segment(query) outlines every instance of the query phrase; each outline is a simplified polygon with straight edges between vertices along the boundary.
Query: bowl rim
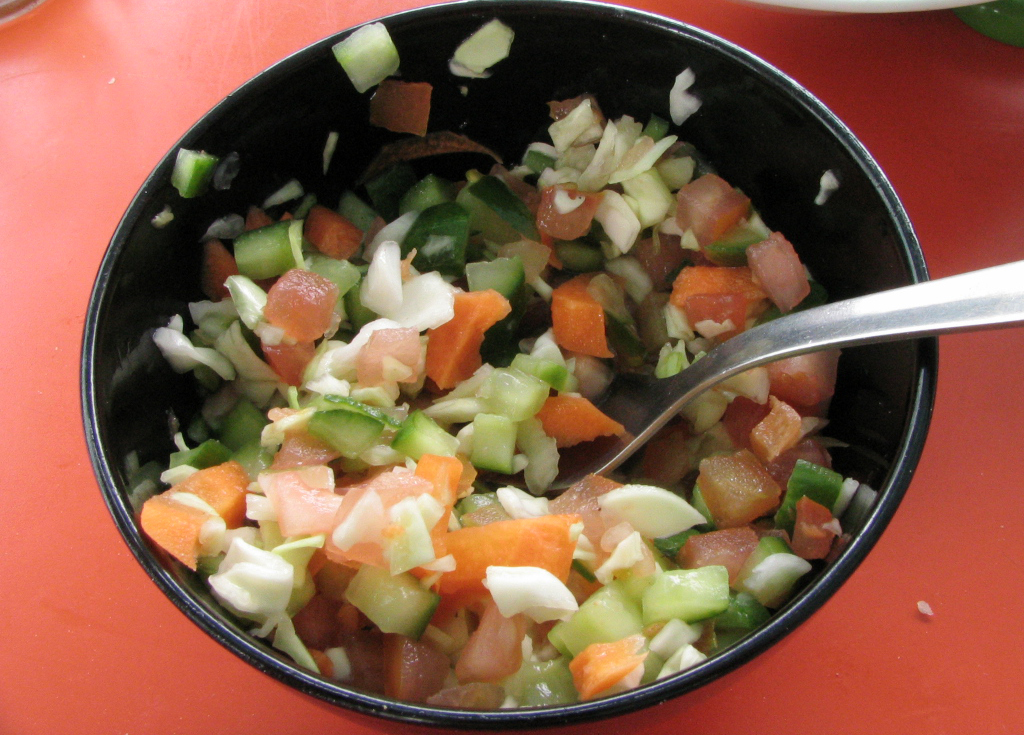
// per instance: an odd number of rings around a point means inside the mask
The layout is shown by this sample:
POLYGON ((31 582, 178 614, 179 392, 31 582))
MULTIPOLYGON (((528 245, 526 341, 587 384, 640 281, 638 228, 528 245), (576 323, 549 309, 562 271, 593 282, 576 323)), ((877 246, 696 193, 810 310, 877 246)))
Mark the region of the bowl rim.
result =
POLYGON ((646 11, 589 0, 455 0, 391 14, 342 30, 302 48, 253 76, 209 110, 174 143, 138 190, 116 228, 98 271, 87 309, 81 354, 81 403, 87 447, 103 499, 125 543, 153 582, 190 620, 219 643, 263 673, 318 699, 362 714, 410 724, 472 729, 495 728, 517 729, 557 726, 616 716, 658 704, 695 689, 741 666, 788 634, 824 604, 866 556, 888 524, 905 493, 924 447, 934 399, 938 359, 936 338, 917 339, 918 367, 902 439, 877 503, 843 554, 758 630, 699 665, 674 677, 614 696, 574 704, 484 712, 434 707, 394 700, 331 683, 271 652, 248 634, 228 628, 195 599, 185 585, 161 565, 146 544, 136 524, 134 511, 117 485, 100 435, 95 372, 99 317, 107 304, 111 274, 150 195, 165 183, 177 149, 203 133, 232 104, 232 100, 287 75, 358 28, 382 20, 393 26, 451 13, 545 12, 551 14, 581 13, 676 34, 728 57, 786 95, 825 126, 861 169, 879 195, 893 225, 912 283, 929 279, 924 256, 908 216, 891 184, 865 147, 825 105, 784 72, 733 43, 684 22, 646 11))

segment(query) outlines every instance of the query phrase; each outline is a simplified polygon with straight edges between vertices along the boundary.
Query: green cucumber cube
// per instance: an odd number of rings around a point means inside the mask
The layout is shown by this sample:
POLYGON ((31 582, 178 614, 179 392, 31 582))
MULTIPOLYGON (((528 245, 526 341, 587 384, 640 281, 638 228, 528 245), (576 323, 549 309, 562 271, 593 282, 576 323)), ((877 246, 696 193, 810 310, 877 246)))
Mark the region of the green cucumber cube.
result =
POLYGON ((258 280, 276 277, 297 266, 289 233, 291 221, 282 221, 240 234, 234 241, 234 255, 240 274, 254 280, 258 280))
POLYGON ((308 430, 311 435, 320 439, 347 458, 356 458, 376 443, 384 430, 384 422, 360 412, 343 408, 334 410, 318 411, 309 419, 308 430))
POLYGON ((627 593, 620 582, 612 582, 591 595, 570 618, 555 625, 549 633, 549 640, 559 651, 574 657, 592 643, 613 642, 641 632, 644 625, 640 607, 627 593))
POLYGON ((217 156, 202 151, 198 151, 182 148, 178 150, 171 176, 171 182, 182 198, 192 198, 202 195, 207 189, 216 167, 220 160, 217 156))
POLYGON ((657 575, 642 595, 643 623, 648 624, 676 618, 688 623, 695 622, 717 615, 727 609, 729 602, 729 574, 725 566, 714 565, 693 569, 670 570, 657 575))
POLYGON ((423 587, 414 576, 407 572, 393 576, 388 570, 365 563, 352 579, 345 591, 345 599, 358 609, 384 633, 396 633, 419 640, 440 600, 439 595, 423 587))
POLYGON ((473 420, 473 436, 470 460, 476 468, 507 474, 513 474, 512 460, 515 452, 517 429, 515 422, 505 416, 494 414, 480 413, 473 420))
POLYGON ((840 474, 822 466, 801 459, 797 461, 787 485, 787 490, 782 502, 774 518, 776 526, 792 533, 796 517, 796 504, 800 498, 806 496, 829 509, 833 508, 842 488, 844 478, 840 474))
POLYGON ((541 409, 548 397, 550 390, 549 384, 534 376, 515 368, 500 368, 493 371, 482 387, 480 395, 489 409, 489 412, 506 416, 516 423, 533 417, 541 409))
POLYGON ((442 456, 455 456, 458 450, 459 441, 420 410, 416 410, 402 423, 391 444, 392 448, 417 461, 425 454, 432 454, 442 456))

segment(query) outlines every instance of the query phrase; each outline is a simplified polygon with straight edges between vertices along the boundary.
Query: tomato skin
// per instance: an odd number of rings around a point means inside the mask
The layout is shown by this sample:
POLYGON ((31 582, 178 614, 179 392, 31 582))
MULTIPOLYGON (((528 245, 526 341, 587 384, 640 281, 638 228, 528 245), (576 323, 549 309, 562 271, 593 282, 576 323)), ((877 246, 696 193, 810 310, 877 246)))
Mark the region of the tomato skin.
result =
POLYGON ((683 231, 690 229, 702 247, 709 245, 746 217, 750 209, 750 199, 735 189, 724 180, 714 174, 706 174, 680 188, 677 194, 677 210, 676 219, 679 226, 683 231))
POLYGON ((331 326, 338 297, 338 287, 326 278, 310 271, 296 268, 285 272, 269 290, 267 303, 264 309, 264 317, 271 324, 281 328, 293 342, 312 342, 322 337, 331 326))
POLYGON ((446 655, 426 641, 416 641, 400 634, 386 634, 384 638, 385 670, 385 694, 396 699, 411 702, 425 702, 427 698, 440 691, 451 668, 450 661, 446 655))
POLYGON ((828 468, 832 466, 831 457, 819 441, 813 438, 806 438, 790 449, 782 453, 774 460, 766 464, 766 469, 780 486, 785 487, 787 484, 797 460, 802 459, 828 468))
POLYGON ((680 551, 678 557, 679 564, 687 569, 713 565, 721 565, 728 568, 730 583, 734 582, 740 570, 750 554, 758 546, 759 538, 756 532, 748 526, 724 529, 691 536, 680 551))
POLYGON ((779 233, 773 232, 766 240, 750 246, 747 250, 747 260, 754 275, 770 298, 783 313, 790 311, 810 294, 810 286, 805 269, 791 243, 779 233))
POLYGON ((522 663, 522 640, 526 630, 526 619, 521 613, 509 618, 502 616, 493 600, 489 600, 478 627, 470 636, 460 655, 455 667, 456 677, 460 683, 474 682, 495 683, 515 673, 522 663))
POLYGON ((271 368, 289 385, 298 386, 302 384, 303 372, 315 354, 315 345, 311 342, 300 342, 295 344, 282 343, 277 345, 261 344, 262 350, 271 368))
POLYGON ((732 528, 745 525, 775 510, 778 505, 782 492, 781 488, 750 450, 741 450, 730 455, 714 455, 701 461, 698 483, 705 502, 719 528, 732 528))
POLYGON ((805 559, 823 559, 828 555, 836 534, 832 528, 827 527, 833 520, 831 510, 805 496, 796 501, 796 518, 791 546, 794 554, 805 559))
POLYGON ((573 240, 583 236, 590 230, 594 215, 603 197, 602 193, 581 192, 571 185, 565 183, 543 188, 536 216, 536 226, 540 232, 558 240, 573 240), (568 212, 560 212, 556 204, 559 198, 559 192, 575 201, 583 200, 576 208, 568 212))
POLYGON ((734 445, 741 449, 750 449, 750 433, 767 415, 770 408, 768 404, 760 404, 744 396, 738 396, 731 401, 722 418, 722 423, 734 445))
POLYGON ((840 350, 831 350, 803 355, 778 361, 767 366, 771 394, 800 410, 819 407, 834 394, 840 350))

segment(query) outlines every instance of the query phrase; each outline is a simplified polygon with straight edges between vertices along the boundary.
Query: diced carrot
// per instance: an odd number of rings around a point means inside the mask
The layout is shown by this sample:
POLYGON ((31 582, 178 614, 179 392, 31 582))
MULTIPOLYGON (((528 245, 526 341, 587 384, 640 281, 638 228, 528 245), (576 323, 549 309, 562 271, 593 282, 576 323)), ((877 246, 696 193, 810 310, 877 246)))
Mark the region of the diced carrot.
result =
POLYGON ((229 276, 238 275, 239 271, 234 257, 219 239, 208 239, 203 244, 203 259, 201 277, 201 287, 203 292, 210 300, 218 302, 231 296, 225 283, 229 276))
POLYGON ((798 443, 801 437, 802 422, 800 414, 790 405, 774 396, 769 396, 770 409, 767 415, 750 431, 750 446, 754 453, 766 464, 775 460, 778 456, 798 443))
POLYGON ((274 223, 274 220, 262 209, 254 205, 248 208, 244 227, 246 231, 257 229, 274 223))
POLYGON ((415 474, 430 481, 434 488, 433 496, 446 508, 444 514, 430 532, 434 547, 435 556, 439 558, 447 554, 446 540, 451 512, 458 495, 459 486, 464 468, 462 461, 454 457, 431 455, 423 455, 417 464, 415 474))
POLYGON ((174 486, 173 490, 191 493, 199 497, 212 507, 225 521, 228 528, 237 528, 244 523, 246 510, 245 495, 250 482, 248 474, 242 465, 236 461, 232 460, 222 464, 200 470, 174 486))
POLYGON ((494 289, 461 293, 455 295, 453 318, 439 327, 429 330, 426 360, 426 373, 440 389, 449 389, 471 376, 482 364, 480 349, 487 330, 510 313, 511 307, 507 299, 494 289))
POLYGON ((180 562, 191 569, 196 571, 200 550, 200 532, 204 524, 210 518, 209 514, 191 506, 176 501, 161 493, 146 500, 140 513, 140 523, 143 530, 152 541, 180 562))
POLYGON ((483 582, 488 566, 532 566, 545 569, 564 582, 568 577, 575 545, 568 534, 570 526, 581 519, 576 515, 548 515, 539 517, 500 521, 477 527, 467 527, 448 533, 446 540, 447 550, 456 560, 456 569, 441 576, 438 588, 443 595, 475 590, 486 591, 483 582))
POLYGON ((423 136, 427 133, 431 102, 432 84, 424 82, 404 82, 392 79, 382 81, 378 86, 370 101, 370 124, 399 133, 408 133, 423 136))
POLYGON ((552 395, 547 399, 536 417, 541 423, 547 435, 555 439, 559 448, 569 447, 601 436, 622 435, 625 431, 623 425, 607 416, 597 408, 585 397, 576 395, 552 395))
POLYGON ((592 699, 621 681, 643 663, 648 652, 639 652, 645 640, 642 635, 638 634, 614 642, 590 644, 574 657, 569 666, 577 690, 582 701, 592 699))
POLYGON ((304 236, 323 254, 335 259, 346 260, 357 252, 362 242, 363 232, 344 216, 322 205, 314 205, 306 216, 304 226, 304 236))
POLYGON ((553 292, 551 302, 552 325, 556 343, 565 349, 599 358, 611 358, 614 354, 609 350, 605 329, 605 317, 603 307, 586 288, 594 274, 581 274, 557 287, 553 292))

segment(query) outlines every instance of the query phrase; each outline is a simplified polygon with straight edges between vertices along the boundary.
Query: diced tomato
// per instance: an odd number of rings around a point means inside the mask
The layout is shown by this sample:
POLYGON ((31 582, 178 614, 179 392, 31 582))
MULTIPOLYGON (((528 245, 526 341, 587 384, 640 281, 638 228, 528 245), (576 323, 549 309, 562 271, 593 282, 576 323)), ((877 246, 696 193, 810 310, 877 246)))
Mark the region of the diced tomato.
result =
POLYGON ((823 445, 816 438, 806 438, 790 449, 780 454, 777 458, 766 465, 768 471, 779 485, 783 487, 787 486, 790 477, 797 460, 802 459, 831 469, 831 457, 823 445))
POLYGON ((760 404, 744 396, 738 396, 731 401, 722 418, 722 424, 736 448, 750 448, 750 434, 753 429, 768 413, 770 407, 767 403, 760 404))
POLYGON ((677 194, 677 207, 676 220, 682 230, 692 230, 698 242, 703 246, 709 245, 742 220, 749 212, 751 200, 715 174, 705 174, 680 188, 677 194))
POLYGON ((770 411, 754 428, 750 434, 750 444, 753 451, 763 462, 768 463, 774 460, 785 451, 795 446, 801 438, 802 422, 800 414, 788 404, 774 396, 769 396, 770 411))
POLYGON ((261 348, 270 366, 284 382, 290 385, 297 386, 302 384, 304 370, 315 355, 315 346, 313 342, 300 342, 293 344, 288 344, 283 342, 276 345, 269 345, 262 343, 261 348))
POLYGON ((338 298, 338 287, 326 278, 310 271, 296 268, 288 271, 279 278, 269 290, 267 303, 264 309, 264 316, 270 324, 280 327, 293 340, 299 342, 311 342, 322 337, 332 323, 335 308, 338 298))
POLYGON ((260 486, 275 508, 281 532, 285 537, 306 534, 330 533, 335 524, 334 520, 342 504, 343 496, 334 493, 333 476, 326 467, 308 467, 299 469, 264 473, 260 475, 260 486))
POLYGON ((577 514, 584 524, 584 533, 596 546, 607 529, 599 504, 599 497, 622 485, 610 479, 597 475, 588 475, 568 488, 560 495, 549 502, 549 512, 556 514, 577 514))
POLYGON ((559 240, 573 240, 586 234, 590 230, 594 215, 602 199, 602 193, 579 192, 573 185, 559 184, 542 189, 540 203, 537 210, 536 224, 539 231, 559 240), (559 210, 559 204, 563 202, 569 202, 573 208, 568 211, 559 210))
POLYGON ((714 455, 701 461, 698 483, 705 502, 719 528, 731 528, 745 525, 775 510, 778 505, 782 492, 780 487, 750 450, 740 450, 730 455, 714 455))
POLYGON ((747 298, 739 294, 696 294, 686 299, 683 309, 691 326, 695 326, 705 321, 711 321, 724 326, 728 321, 732 324, 732 328, 720 333, 717 338, 723 340, 735 335, 745 329, 749 303, 747 298))
POLYGON ((350 258, 358 251, 363 239, 363 232, 346 218, 340 214, 322 205, 314 205, 306 216, 303 228, 305 237, 323 254, 335 259, 344 260, 350 258))
POLYGON ((770 392, 782 400, 799 409, 818 407, 830 398, 834 393, 840 350, 831 350, 803 355, 778 361, 767 366, 770 384, 770 392))
POLYGON ((830 526, 833 520, 832 512, 824 506, 805 496, 799 499, 796 504, 796 517, 791 545, 794 554, 805 559, 823 559, 828 555, 836 534, 834 529, 830 526))
POLYGON ((642 476, 657 485, 666 486, 672 485, 683 479, 694 467, 694 459, 686 446, 686 441, 692 436, 687 422, 677 422, 663 429, 645 445, 641 468, 642 476))
POLYGON ((580 105, 579 104, 585 100, 589 100, 592 108, 598 118, 599 122, 603 125, 604 117, 598 105, 597 99, 591 94, 585 94, 570 99, 558 101, 548 101, 548 105, 551 118, 556 121, 562 119, 580 105))
POLYGON ((338 622, 337 615, 340 603, 321 594, 315 594, 292 618, 296 633, 307 647, 324 650, 333 646, 338 632, 338 622))
POLYGON ((651 279, 656 290, 668 287, 685 262, 695 265, 709 265, 702 253, 681 248, 681 236, 661 234, 656 238, 652 237, 639 240, 630 253, 638 260, 651 279))
POLYGON ((520 614, 507 619, 502 615, 493 601, 489 601, 477 628, 470 636, 459 657, 455 667, 455 673, 459 683, 474 682, 497 682, 515 673, 522 663, 522 640, 526 630, 526 619, 520 614))
POLYGON ((271 225, 274 221, 264 210, 254 205, 249 207, 246 215, 244 229, 248 231, 271 225))
POLYGON ((423 359, 423 352, 418 331, 413 328, 393 328, 375 330, 360 351, 357 360, 357 379, 360 384, 366 386, 376 386, 389 381, 385 374, 390 368, 397 368, 397 374, 405 376, 390 379, 409 384, 418 380, 423 359))
POLYGON ((231 296, 225 283, 228 277, 240 274, 233 255, 228 250, 220 240, 210 239, 203 242, 203 260, 201 278, 201 285, 203 293, 212 301, 218 302, 231 296))
POLYGON ((750 246, 747 250, 747 261, 754 275, 769 297, 782 312, 788 312, 800 303, 810 292, 810 286, 805 269, 791 243, 779 233, 774 232, 766 240, 750 246))
POLYGON ((361 690, 380 694, 384 694, 386 673, 384 650, 384 635, 379 630, 361 627, 355 631, 340 631, 335 644, 344 648, 351 668, 351 679, 345 683, 361 690))
POLYGON ((325 465, 342 455, 319 439, 305 433, 296 433, 285 438, 271 465, 271 470, 281 470, 292 469, 305 466, 325 465))
POLYGON ((379 84, 370 101, 370 124, 398 133, 409 133, 422 136, 427 134, 431 103, 432 84, 424 82, 404 82, 392 79, 386 79, 379 84))
POLYGON ((691 536, 680 551, 678 558, 680 565, 687 568, 695 568, 714 565, 724 566, 728 569, 730 582, 735 581, 737 575, 750 554, 758 546, 759 538, 756 532, 748 526, 734 527, 691 536))
POLYGON ((498 709, 505 700, 505 693, 503 688, 497 684, 478 682, 469 683, 446 688, 441 690, 427 699, 427 703, 434 706, 460 709, 481 711, 498 709))
POLYGON ((387 634, 384 638, 385 678, 385 694, 399 700, 409 702, 425 702, 427 698, 441 690, 451 667, 451 663, 445 654, 426 641, 417 641, 399 634, 387 634))

